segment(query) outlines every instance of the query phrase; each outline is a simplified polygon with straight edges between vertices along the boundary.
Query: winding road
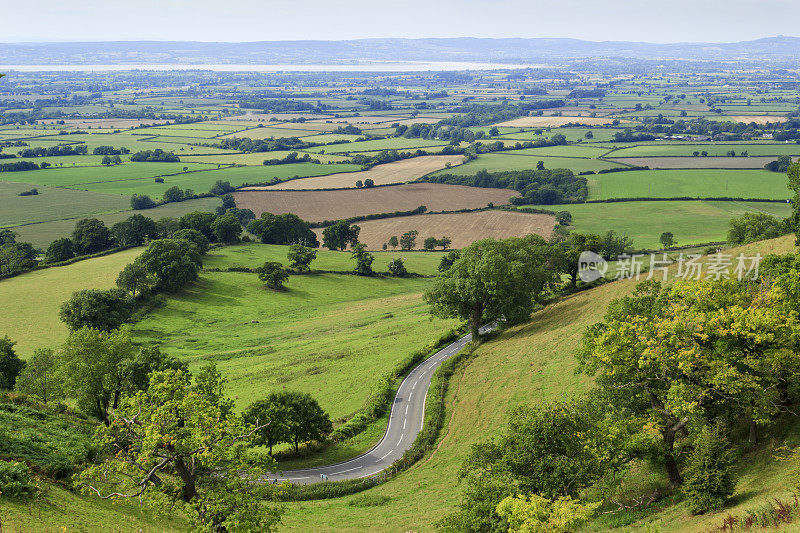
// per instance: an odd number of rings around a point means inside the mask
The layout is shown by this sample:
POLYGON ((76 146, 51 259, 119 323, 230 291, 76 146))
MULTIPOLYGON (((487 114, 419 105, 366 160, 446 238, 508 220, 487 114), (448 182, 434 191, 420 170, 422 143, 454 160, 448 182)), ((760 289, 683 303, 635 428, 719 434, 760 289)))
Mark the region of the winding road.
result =
MULTIPOLYGON (((386 469, 403 455, 410 448, 423 427, 426 398, 433 374, 444 361, 461 351, 471 339, 470 333, 432 355, 412 370, 399 386, 392 407, 386 432, 380 442, 368 452, 350 460, 334 464, 305 469, 283 471, 281 475, 276 475, 274 479, 279 482, 287 480, 293 483, 304 484, 360 478, 372 476, 386 469)), ((480 328, 481 333, 492 331, 496 326, 492 324, 480 328)))

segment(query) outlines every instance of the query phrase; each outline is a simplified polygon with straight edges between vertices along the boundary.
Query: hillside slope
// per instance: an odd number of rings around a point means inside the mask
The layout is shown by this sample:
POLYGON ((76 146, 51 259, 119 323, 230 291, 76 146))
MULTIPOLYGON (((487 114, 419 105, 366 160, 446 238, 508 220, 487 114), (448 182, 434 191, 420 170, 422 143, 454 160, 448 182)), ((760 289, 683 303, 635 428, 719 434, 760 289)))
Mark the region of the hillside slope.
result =
MULTIPOLYGON (((608 284, 565 298, 534 314, 530 323, 507 329, 496 338, 480 346, 472 357, 453 378, 450 389, 448 421, 437 449, 432 455, 397 478, 364 494, 333 500, 289 504, 283 523, 283 530, 344 531, 381 530, 388 531, 432 531, 436 521, 453 510, 463 489, 458 483, 458 470, 471 445, 489 438, 502 429, 509 409, 523 403, 547 402, 585 393, 592 384, 588 378, 573 374, 577 363, 574 356, 585 327, 600 320, 611 300, 628 294, 637 284, 632 279, 608 284), (367 504, 379 504, 366 513, 362 506, 367 504)), ((685 510, 679 507, 669 509, 651 519, 659 521, 663 530, 705 531, 720 523, 724 514, 720 513, 689 519, 685 510)), ((734 251, 748 253, 784 253, 793 249, 793 235, 747 246, 734 251)), ((785 492, 781 486, 749 494, 729 511, 737 513, 764 503, 769 496, 785 492)), ((766 488, 782 481, 786 474, 778 468, 765 469, 763 463, 753 463, 762 476, 758 483, 766 488)), ((744 477, 738 492, 748 491, 747 483, 754 477, 744 477)))

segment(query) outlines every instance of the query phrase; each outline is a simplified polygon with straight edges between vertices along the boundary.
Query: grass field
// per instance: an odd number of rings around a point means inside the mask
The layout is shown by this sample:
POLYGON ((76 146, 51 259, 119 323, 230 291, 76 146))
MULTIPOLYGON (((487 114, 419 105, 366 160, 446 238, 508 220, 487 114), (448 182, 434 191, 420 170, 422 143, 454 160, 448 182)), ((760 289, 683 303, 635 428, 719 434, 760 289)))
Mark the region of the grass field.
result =
POLYGON ((594 171, 623 166, 616 163, 593 159, 587 159, 575 157, 556 157, 533 155, 521 155, 514 151, 504 153, 492 153, 480 155, 475 159, 452 169, 441 170, 436 174, 444 174, 473 175, 482 169, 491 172, 497 172, 507 170, 532 170, 536 168, 539 161, 543 161, 546 169, 567 168, 576 173, 587 171, 594 171))
MULTIPOLYGON (((551 235, 554 224, 554 217, 550 215, 519 213, 497 210, 469 213, 419 215, 367 221, 357 223, 361 228, 358 241, 365 243, 369 249, 378 250, 392 236, 399 236, 408 231, 416 229, 419 233, 416 243, 416 248, 421 248, 425 238, 446 236, 452 239, 452 248, 462 248, 477 240, 485 238, 501 238, 539 234, 546 238, 551 235)), ((320 236, 322 230, 315 230, 320 236)))
MULTIPOLYGON (((288 250, 287 246, 257 244, 251 243, 210 250, 208 255, 204 259, 204 267, 224 269, 234 267, 256 268, 267 261, 277 261, 288 267, 288 261, 286 257, 288 250)), ((401 258, 409 272, 430 276, 436 274, 442 253, 437 251, 432 252, 412 251, 376 251, 373 267, 376 271, 384 270, 389 261, 395 258, 401 258)), ((350 252, 332 251, 321 248, 317 250, 317 258, 311 265, 313 270, 343 272, 348 272, 352 270, 354 265, 350 252)))
POLYGON ((0 336, 7 335, 17 342, 16 350, 23 357, 30 356, 35 348, 56 347, 67 337, 67 329, 58 317, 60 305, 69 298, 74 291, 90 288, 112 288, 120 271, 140 253, 141 249, 137 248, 64 266, 38 270, 0 281, 0 301, 4 303, 0 309, 0 336))
POLYGON ((680 245, 721 241, 726 239, 729 220, 746 212, 760 211, 779 216, 789 216, 791 209, 789 205, 780 203, 705 201, 633 201, 633 202, 577 204, 549 206, 550 210, 568 210, 573 215, 573 224, 575 231, 601 233, 612 230, 633 238, 635 248, 660 248, 659 238, 662 232, 671 231, 680 245))
POLYGON ((484 207, 490 202, 499 205, 507 204, 510 198, 519 196, 518 192, 505 189, 485 189, 453 185, 425 183, 414 183, 403 185, 362 189, 350 189, 331 191, 278 191, 264 190, 235 192, 234 197, 239 208, 250 208, 258 217, 262 212, 279 213, 293 213, 308 221, 338 220, 354 216, 399 211, 409 211, 423 205, 430 211, 442 211, 484 207))
POLYGON ((106 213, 130 208, 130 199, 121 196, 28 184, 24 183, 0 182, 0 227, 51 221, 65 218, 89 216, 101 213, 106 213), (36 187, 40 194, 28 196, 19 196, 20 192, 26 191, 36 187))
POLYGON ((697 169, 701 168, 720 169, 761 169, 768 163, 775 160, 775 156, 743 157, 727 157, 723 156, 711 157, 627 157, 609 159, 613 161, 636 166, 647 166, 651 168, 672 169, 697 169))
POLYGON ((786 175, 764 170, 694 170, 647 170, 611 173, 588 176, 589 199, 632 198, 708 197, 722 197, 768 199, 789 199, 792 194, 788 188, 786 175))
MULTIPOLYGON (((448 163, 454 167, 462 161, 462 156, 451 155, 449 156, 421 156, 375 166, 368 170, 362 171, 331 174, 325 176, 300 180, 292 180, 268 187, 271 189, 283 189, 302 190, 332 188, 356 188, 356 181, 370 179, 377 185, 409 182, 440 169, 445 168, 448 163)), ((351 164, 346 166, 357 168, 351 164)), ((341 169, 342 166, 331 167, 341 169)))
MULTIPOLYGON (((534 314, 530 323, 510 328, 494 339, 481 345, 453 376, 448 390, 446 423, 434 452, 398 477, 365 493, 331 500, 290 503, 282 524, 281 531, 356 531, 373 530, 378 523, 381 530, 431 532, 436 521, 455 509, 464 486, 458 483, 458 471, 471 446, 496 434, 504 427, 508 410, 519 404, 534 404, 567 399, 585 394, 591 386, 590 378, 572 373, 577 365, 575 356, 585 327, 602 319, 610 300, 629 294, 635 285, 633 279, 609 284, 565 298, 534 314), (366 513, 355 503, 365 494, 381 502, 366 513)), ((705 532, 719 524, 728 512, 742 514, 756 504, 765 504, 771 495, 786 496, 786 469, 772 457, 774 449, 769 445, 762 451, 758 451, 751 462, 745 460, 734 508, 691 518, 683 504, 655 514, 647 521, 655 523, 655 530, 705 532)), ((791 249, 793 237, 747 246, 747 253, 783 253, 791 249)), ((641 522, 621 531, 653 531, 654 527, 641 522)), ((591 530, 609 530, 601 526, 591 530)))
MULTIPOLYGON (((203 211, 212 212, 222 201, 218 198, 202 198, 176 203, 169 203, 152 209, 140 211, 134 211, 130 209, 130 202, 128 198, 123 196, 117 196, 123 203, 122 207, 123 211, 92 215, 92 218, 97 218, 103 221, 109 227, 115 223, 126 219, 137 212, 155 220, 162 217, 179 217, 186 213, 194 211, 203 211)), ((20 235, 19 240, 23 242, 30 242, 35 246, 45 248, 54 240, 61 237, 67 236, 72 232, 77 221, 88 215, 84 215, 74 218, 67 218, 12 227, 14 231, 20 235)), ((97 193, 87 193, 80 190, 80 194, 99 194, 97 193)), ((69 208, 65 207, 64 212, 69 213, 69 208)), ((55 189, 61 191, 67 189, 55 189)))
POLYGON ((608 157, 636 157, 659 156, 692 156, 695 151, 701 152, 706 151, 709 156, 726 156, 729 151, 734 151, 738 156, 743 152, 747 151, 750 156, 770 156, 789 155, 796 156, 800 155, 800 145, 794 143, 790 144, 780 143, 761 143, 741 144, 725 143, 703 144, 675 143, 654 143, 652 144, 633 146, 614 151, 608 157))
POLYGON ((267 290, 253 273, 207 272, 190 288, 168 299, 166 304, 132 327, 136 342, 161 344, 163 350, 189 362, 191 369, 213 360, 230 381, 229 391, 241 408, 273 391, 294 390, 311 393, 334 418, 352 413, 365 404, 380 377, 414 351, 422 348, 454 325, 455 321, 431 320, 421 295, 432 280, 425 278, 368 278, 339 274, 316 274, 292 276, 283 291, 267 290))

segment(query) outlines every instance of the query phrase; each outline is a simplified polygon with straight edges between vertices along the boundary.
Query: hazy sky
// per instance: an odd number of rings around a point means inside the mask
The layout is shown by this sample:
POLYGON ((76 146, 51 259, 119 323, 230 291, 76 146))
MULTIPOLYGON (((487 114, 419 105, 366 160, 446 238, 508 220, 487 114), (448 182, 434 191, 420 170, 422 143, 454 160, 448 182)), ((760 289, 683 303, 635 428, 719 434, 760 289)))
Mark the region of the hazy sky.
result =
POLYGON ((696 41, 737 41, 781 34, 799 35, 800 0, 279 0, 59 0, 0 0, 4 13, 13 15, 0 22, 0 41, 168 40, 243 41, 311 39, 345 39, 379 37, 571 37, 592 40, 629 40, 659 42, 696 41))

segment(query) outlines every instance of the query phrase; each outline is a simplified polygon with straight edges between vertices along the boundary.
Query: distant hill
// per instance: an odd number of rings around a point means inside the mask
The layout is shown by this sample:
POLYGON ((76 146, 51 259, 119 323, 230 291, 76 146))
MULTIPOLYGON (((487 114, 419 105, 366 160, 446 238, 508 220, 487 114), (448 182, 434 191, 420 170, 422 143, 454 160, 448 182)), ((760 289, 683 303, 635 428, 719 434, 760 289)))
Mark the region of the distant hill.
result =
POLYGON ((63 64, 132 64, 139 63, 162 64, 328 64, 359 61, 445 61, 531 63, 588 58, 631 58, 648 60, 733 61, 749 61, 760 60, 784 64, 795 63, 800 55, 800 38, 779 36, 749 41, 730 43, 684 43, 662 44, 638 42, 598 42, 558 38, 523 39, 519 38, 489 39, 485 38, 369 39, 337 41, 272 41, 237 43, 148 41, 49 43, 0 43, 0 64, 12 65, 63 64))

